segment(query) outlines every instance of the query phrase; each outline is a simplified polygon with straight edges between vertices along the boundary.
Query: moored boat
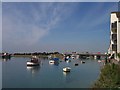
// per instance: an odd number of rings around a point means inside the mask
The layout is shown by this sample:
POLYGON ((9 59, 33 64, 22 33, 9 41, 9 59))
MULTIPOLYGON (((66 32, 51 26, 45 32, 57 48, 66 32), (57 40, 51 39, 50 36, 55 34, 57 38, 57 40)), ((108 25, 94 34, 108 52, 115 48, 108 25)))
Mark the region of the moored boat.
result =
POLYGON ((40 64, 40 62, 37 57, 33 57, 32 56, 31 61, 27 61, 27 66, 39 66, 40 64))
POLYGON ((27 61, 27 66, 39 66, 39 63, 31 62, 32 61, 27 61))
POLYGON ((62 69, 64 70, 62 71, 66 72, 70 72, 71 68, 70 67, 66 67, 62 69))
POLYGON ((98 60, 99 63, 101 63, 101 60, 98 60))
POLYGON ((50 60, 49 63, 50 64, 54 64, 55 61, 54 60, 50 60))
POLYGON ((85 61, 81 61, 81 63, 85 63, 85 61))
POLYGON ((72 61, 70 60, 65 61, 68 63, 72 61))
POLYGON ((75 63, 75 66, 78 66, 78 63, 75 63))
POLYGON ((10 59, 11 58, 11 54, 6 53, 2 53, 2 59, 10 59))

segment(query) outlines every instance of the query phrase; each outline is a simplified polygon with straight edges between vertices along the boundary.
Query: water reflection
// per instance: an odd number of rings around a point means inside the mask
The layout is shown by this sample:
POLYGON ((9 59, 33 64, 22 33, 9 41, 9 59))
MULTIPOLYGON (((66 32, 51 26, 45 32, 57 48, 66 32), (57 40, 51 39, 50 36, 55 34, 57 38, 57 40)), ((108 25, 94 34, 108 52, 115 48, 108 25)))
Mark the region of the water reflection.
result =
POLYGON ((10 58, 2 58, 2 61, 6 62, 10 60, 10 58))
POLYGON ((24 82, 24 87, 26 88, 35 87, 42 88, 50 86, 49 87, 49 88, 60 87, 60 88, 69 87, 67 88, 74 87, 80 88, 83 87, 79 84, 81 83, 85 88, 89 87, 90 83, 96 79, 98 77, 99 73, 99 67, 101 63, 96 62, 98 61, 92 60, 86 60, 86 63, 83 65, 80 64, 80 61, 82 60, 73 60, 69 63, 67 63, 64 61, 57 63, 55 64, 59 66, 51 65, 53 66, 49 65, 49 60, 47 60, 41 59, 42 62, 41 62, 40 66, 26 66, 26 62, 28 58, 18 58, 14 57, 16 58, 11 58, 11 60, 6 63, 7 62, 3 63, 5 62, 2 63, 3 67, 4 68, 2 68, 4 72, 3 71, 4 79, 3 77, 4 84, 3 82, 3 87, 8 88, 15 88, 13 87, 21 88, 24 82), (68 66, 72 68, 71 72, 63 72, 63 67, 67 67, 68 66), (14 79, 17 81, 21 81, 17 83, 16 82, 12 82, 10 81, 14 79), (75 63, 79 63, 78 67, 75 67, 74 65, 75 63), (58 83, 57 84, 53 83, 50 83, 53 81, 55 82, 58 81, 58 83), (22 73, 22 76, 25 76, 23 77, 22 78, 20 73, 22 73), (34 84, 32 83, 29 82, 34 82, 34 84), (18 68, 13 68, 16 67, 18 68), (42 64, 43 62, 43 66, 42 64), (12 73, 11 71, 12 69, 12 73), (52 78, 53 77, 55 78, 52 78), (61 84, 62 83, 64 84, 61 84), (59 86, 56 86, 57 85, 59 86))
POLYGON ((63 72, 63 75, 65 79, 65 82, 68 83, 72 82, 73 80, 71 76, 71 72, 63 72))
POLYGON ((54 65, 58 66, 59 65, 59 61, 56 61, 55 60, 54 65))
POLYGON ((35 74, 39 72, 40 68, 40 66, 27 66, 27 70, 31 72, 33 74, 35 74))
POLYGON ((48 60, 48 57, 38 57, 43 60, 48 60))
POLYGON ((69 72, 64 72, 63 70, 63 76, 65 77, 71 73, 69 72))

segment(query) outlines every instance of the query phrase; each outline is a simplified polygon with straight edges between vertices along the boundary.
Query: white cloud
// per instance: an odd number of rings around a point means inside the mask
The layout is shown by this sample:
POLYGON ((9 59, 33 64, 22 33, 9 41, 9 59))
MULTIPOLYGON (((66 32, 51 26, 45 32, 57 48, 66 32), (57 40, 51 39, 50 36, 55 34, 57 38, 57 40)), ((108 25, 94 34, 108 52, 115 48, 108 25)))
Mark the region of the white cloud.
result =
POLYGON ((3 2, 3 22, 2 20, 3 26, 3 43, 4 47, 2 48, 7 48, 9 45, 9 49, 11 45, 12 49, 14 47, 19 47, 20 45, 25 46, 31 46, 35 44, 39 44, 37 43, 41 41, 40 40, 48 34, 49 34, 50 30, 51 30, 57 26, 57 25, 60 21, 61 20, 65 18, 65 14, 67 14, 66 17, 71 13, 72 9, 70 10, 69 6, 65 8, 63 8, 67 5, 63 3, 59 4, 55 3, 31 3, 33 4, 29 3, 22 4, 23 6, 24 4, 23 8, 22 5, 20 8, 21 3, 15 3, 9 4, 11 3, 4 4, 3 2), (27 7, 27 11, 26 9, 25 7, 27 7))
POLYGON ((48 11, 47 9, 52 7, 54 6, 45 6, 45 8, 43 4, 43 8, 39 7, 39 9, 35 9, 32 5, 30 9, 32 9, 30 14, 32 15, 26 15, 22 12, 23 11, 15 8, 12 8, 12 12, 8 11, 8 13, 6 13, 7 11, 3 11, 3 35, 4 35, 3 38, 4 41, 8 41, 8 39, 10 39, 15 42, 18 41, 17 43, 19 44, 22 43, 32 44, 36 43, 36 42, 47 34, 48 34, 49 30, 53 28, 55 24, 57 24, 59 20, 56 19, 59 18, 56 12, 56 11, 53 10, 51 13, 55 13, 55 16, 57 16, 53 18, 49 12, 49 16, 47 13, 48 11), (31 18, 29 17, 32 16, 31 18), (5 15, 4 13, 5 12, 5 15), (49 17, 51 18, 48 18, 49 17))

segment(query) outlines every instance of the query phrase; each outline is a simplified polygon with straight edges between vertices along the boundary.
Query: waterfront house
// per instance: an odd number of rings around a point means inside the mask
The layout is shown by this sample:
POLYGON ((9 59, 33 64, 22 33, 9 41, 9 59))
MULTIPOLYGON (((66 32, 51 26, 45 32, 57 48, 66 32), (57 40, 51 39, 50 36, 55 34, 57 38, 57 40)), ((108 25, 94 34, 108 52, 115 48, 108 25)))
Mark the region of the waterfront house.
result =
POLYGON ((108 54, 111 56, 108 58, 112 58, 118 60, 119 60, 117 56, 117 53, 120 53, 120 12, 111 12, 110 21, 110 45, 108 50, 108 54))

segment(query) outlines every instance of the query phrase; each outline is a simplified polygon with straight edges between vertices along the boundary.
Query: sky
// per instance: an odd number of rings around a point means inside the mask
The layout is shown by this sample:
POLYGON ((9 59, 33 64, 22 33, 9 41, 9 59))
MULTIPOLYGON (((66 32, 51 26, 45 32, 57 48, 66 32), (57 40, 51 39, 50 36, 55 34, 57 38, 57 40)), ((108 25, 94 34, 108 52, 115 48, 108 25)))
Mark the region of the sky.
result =
POLYGON ((79 52, 107 52, 108 46, 109 48, 110 36, 110 13, 118 10, 118 3, 116 2, 63 2, 12 2, 3 2, 2 5, 2 51, 11 52, 52 52, 56 51, 61 52, 70 52, 74 51, 79 52))

